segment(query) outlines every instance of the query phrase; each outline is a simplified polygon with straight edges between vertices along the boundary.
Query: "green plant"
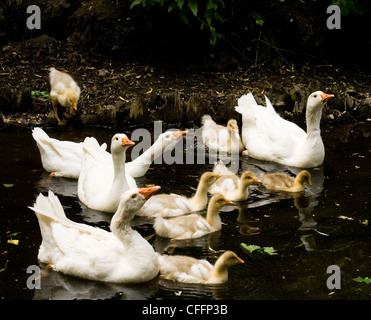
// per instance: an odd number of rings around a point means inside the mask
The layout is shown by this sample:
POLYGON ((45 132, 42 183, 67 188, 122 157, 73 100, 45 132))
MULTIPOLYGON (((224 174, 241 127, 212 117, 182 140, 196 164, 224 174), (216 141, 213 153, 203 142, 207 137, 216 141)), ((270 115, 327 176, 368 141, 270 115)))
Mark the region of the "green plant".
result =
POLYGON ((225 5, 223 0, 210 0, 206 1, 200 0, 135 0, 131 2, 130 8, 140 5, 144 8, 150 9, 156 5, 166 8, 168 12, 177 12, 180 19, 189 26, 191 26, 191 19, 196 19, 199 23, 200 30, 207 30, 211 33, 209 39, 211 45, 215 45, 218 39, 222 37, 222 33, 217 33, 215 23, 223 23, 226 21, 222 13, 225 5))
POLYGON ((50 99, 50 96, 48 92, 44 91, 38 91, 34 90, 36 91, 31 91, 31 97, 33 98, 37 98, 50 99))
POLYGON ((332 4, 335 5, 339 6, 342 15, 346 16, 350 14, 352 12, 357 14, 358 15, 368 11, 368 5, 359 1, 355 0, 332 0, 332 4))

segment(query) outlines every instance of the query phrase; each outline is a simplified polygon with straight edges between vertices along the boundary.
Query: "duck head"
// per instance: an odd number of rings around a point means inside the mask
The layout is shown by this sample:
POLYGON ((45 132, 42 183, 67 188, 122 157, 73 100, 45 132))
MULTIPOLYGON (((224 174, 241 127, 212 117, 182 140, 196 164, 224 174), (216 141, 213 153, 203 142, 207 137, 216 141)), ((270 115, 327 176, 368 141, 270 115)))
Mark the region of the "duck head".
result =
POLYGON ((135 145, 135 143, 128 138, 125 134, 118 133, 113 136, 111 142, 111 151, 112 155, 114 153, 121 152, 121 151, 124 146, 125 150, 127 147, 135 145))

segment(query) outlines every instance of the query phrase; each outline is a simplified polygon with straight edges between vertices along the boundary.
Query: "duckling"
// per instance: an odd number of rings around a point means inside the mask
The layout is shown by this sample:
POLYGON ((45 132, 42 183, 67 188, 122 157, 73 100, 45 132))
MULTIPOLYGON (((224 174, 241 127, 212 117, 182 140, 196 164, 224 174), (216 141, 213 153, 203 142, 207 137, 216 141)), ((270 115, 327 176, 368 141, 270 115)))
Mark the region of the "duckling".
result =
POLYGON ((228 169, 221 161, 214 166, 213 172, 221 174, 221 176, 209 189, 209 193, 214 194, 219 193, 224 195, 227 198, 233 201, 242 201, 246 200, 249 196, 249 186, 255 184, 259 184, 261 181, 250 171, 246 171, 239 177, 228 169))
POLYGON ((77 110, 77 103, 79 99, 80 95, 80 88, 70 75, 66 73, 59 71, 52 67, 49 73, 51 90, 50 95, 53 107, 54 113, 59 125, 65 124, 65 121, 61 120, 58 114, 58 106, 64 107, 67 110, 62 114, 68 118, 75 114, 74 110, 77 110))
POLYGON ((186 283, 218 284, 225 283, 228 279, 228 269, 237 264, 242 264, 245 262, 232 251, 226 251, 219 257, 214 265, 204 259, 200 260, 192 257, 180 255, 171 256, 171 255, 159 255, 160 273, 160 278, 186 283))
POLYGON ((136 215, 143 216, 149 216, 153 217, 157 216, 164 217, 177 216, 188 213, 202 210, 206 208, 208 197, 207 193, 209 188, 220 176, 211 172, 204 172, 201 177, 195 194, 190 198, 181 195, 170 193, 172 194, 158 194, 149 199, 136 215))
POLYGON ((221 229, 221 219, 219 213, 220 209, 227 204, 232 204, 232 202, 220 194, 215 194, 210 200, 208 205, 206 218, 205 218, 198 214, 185 215, 167 219, 161 217, 157 217, 154 224, 154 228, 157 235, 164 238, 181 239, 186 239, 197 238, 209 233, 217 231, 221 229))
POLYGON ((261 174, 260 180, 262 184, 266 189, 275 191, 296 192, 301 192, 305 190, 304 182, 311 186, 312 185, 310 173, 306 170, 303 170, 294 178, 284 173, 279 173, 261 174))
POLYGON ((210 149, 222 152, 231 153, 240 153, 244 148, 239 134, 239 130, 237 122, 235 119, 230 119, 227 124, 227 126, 224 126, 216 124, 209 115, 204 115, 202 118, 202 135, 203 143, 210 149))

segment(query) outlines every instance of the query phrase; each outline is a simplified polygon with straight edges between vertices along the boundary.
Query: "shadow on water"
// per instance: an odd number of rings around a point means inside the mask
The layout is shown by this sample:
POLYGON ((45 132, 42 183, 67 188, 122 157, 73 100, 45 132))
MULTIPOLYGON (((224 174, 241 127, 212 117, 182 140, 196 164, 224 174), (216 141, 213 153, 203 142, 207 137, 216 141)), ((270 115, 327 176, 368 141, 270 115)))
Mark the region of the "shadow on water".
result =
MULTIPOLYGON (((215 262, 218 256, 225 250, 234 250, 246 263, 230 268, 228 283, 220 285, 204 285, 182 284, 156 278, 147 283, 132 285, 111 284, 83 280, 49 270, 37 262, 37 255, 41 237, 36 217, 27 207, 32 205, 37 195, 52 190, 59 197, 67 216, 73 221, 90 224, 108 230, 111 215, 86 208, 77 198, 77 180, 51 177, 42 168, 38 149, 32 138, 30 130, 18 129, 14 132, 4 131, 0 133, 0 151, 3 156, 0 160, 1 181, 0 250, 0 286, 2 299, 217 299, 370 299, 371 291, 366 285, 354 282, 353 278, 371 276, 371 249, 369 220, 371 191, 369 182, 371 177, 371 127, 368 123, 324 130, 323 135, 326 148, 326 157, 323 166, 310 169, 313 185, 302 193, 294 194, 269 192, 260 186, 252 186, 249 200, 236 205, 224 207, 221 212, 223 230, 198 239, 177 241, 157 237, 154 233, 151 219, 136 217, 132 224, 153 246, 158 253, 183 254, 215 262), (342 290, 329 290, 325 282, 329 276, 326 272, 329 265, 338 265, 341 269, 342 290), (249 255, 239 247, 241 243, 252 244, 277 249, 277 255, 258 257, 249 255), (26 284, 29 276, 26 271, 28 265, 39 265, 41 269, 41 289, 28 289, 26 284), (20 240, 18 245, 9 243, 10 238, 20 240)), ((204 172, 212 169, 214 159, 209 161, 210 154, 206 153, 205 163, 201 164, 153 164, 145 176, 137 180, 139 186, 156 183, 162 187, 161 192, 168 193, 172 192, 190 196, 196 191, 198 177, 204 172)), ((285 172, 295 176, 299 169, 240 156, 222 159, 237 166, 239 174, 249 169, 257 176, 266 172, 285 172)), ((79 130, 60 129, 48 132, 52 137, 64 140, 82 141, 86 136, 95 136, 100 143, 108 142, 115 131, 95 128, 79 130)), ((182 147, 185 153, 192 151, 195 155, 203 146, 187 144, 182 147)))

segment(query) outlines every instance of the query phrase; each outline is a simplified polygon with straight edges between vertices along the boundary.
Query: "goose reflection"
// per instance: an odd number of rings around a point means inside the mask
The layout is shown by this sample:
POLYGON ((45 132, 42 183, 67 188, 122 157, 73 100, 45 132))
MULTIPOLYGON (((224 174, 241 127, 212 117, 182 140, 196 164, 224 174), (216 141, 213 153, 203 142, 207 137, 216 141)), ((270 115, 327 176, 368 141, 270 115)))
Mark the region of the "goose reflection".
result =
POLYGON ((35 290, 33 300, 76 300, 84 299, 93 300, 112 299, 114 298, 124 300, 142 300, 149 299, 158 292, 158 277, 148 282, 137 284, 120 284, 87 280, 81 279, 63 274, 46 268, 44 264, 40 264, 41 271, 40 288, 35 290))

